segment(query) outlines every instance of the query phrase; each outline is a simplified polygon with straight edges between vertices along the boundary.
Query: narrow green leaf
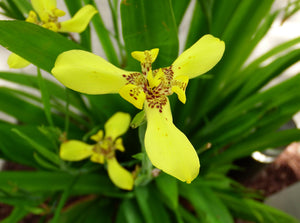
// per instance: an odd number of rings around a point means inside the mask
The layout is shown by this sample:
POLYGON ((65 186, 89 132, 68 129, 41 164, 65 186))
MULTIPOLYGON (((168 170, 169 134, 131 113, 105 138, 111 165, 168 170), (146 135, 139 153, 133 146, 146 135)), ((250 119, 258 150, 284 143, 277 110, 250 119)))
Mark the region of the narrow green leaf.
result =
POLYGON ((36 151, 48 160, 59 166, 61 162, 61 161, 57 154, 54 153, 48 149, 40 145, 35 141, 27 136, 27 135, 23 133, 17 129, 12 129, 13 133, 14 132, 26 142, 30 144, 36 151))
POLYGON ((16 6, 21 13, 25 16, 26 16, 30 13, 28 12, 33 9, 32 6, 28 0, 12 0, 12 1, 16 6))
POLYGON ((119 223, 144 223, 144 221, 143 219, 136 203, 133 199, 129 200, 130 199, 124 199, 121 204, 117 215, 117 219, 116 222, 119 223))
MULTIPOLYGON (((0 188, 7 191, 10 191, 18 189, 26 190, 32 192, 40 192, 59 191, 63 191, 70 183, 76 176, 67 173, 61 172, 33 171, 35 172, 27 171, 5 171, 7 172, 2 171, 0 174, 0 188), (51 188, 48 186, 51 185, 51 188)), ((72 195, 97 194, 108 195, 106 196, 129 198, 133 195, 129 192, 126 193, 121 191, 114 186, 106 175, 97 173, 95 174, 88 174, 80 175, 77 182, 74 186, 72 191, 72 195)))
POLYGON ((9 217, 8 217, 2 221, 0 222, 3 223, 16 223, 20 222, 20 220, 28 214, 28 210, 24 209, 26 208, 20 207, 15 207, 9 217))
POLYGON ((56 59, 59 54, 65 51, 73 49, 82 49, 81 46, 71 41, 59 34, 34 24, 22 21, 0 21, 0 44, 5 47, 9 50, 15 53, 29 61, 44 70, 50 72, 54 65, 56 59))
POLYGON ((179 193, 185 198, 190 201, 193 206, 199 217, 201 216, 201 221, 209 223, 232 223, 234 222, 232 217, 224 203, 223 203, 209 187, 202 186, 200 187, 196 187, 192 185, 188 185, 180 182, 179 187, 179 193))
POLYGON ((47 120, 50 126, 54 126, 51 114, 51 110, 50 99, 49 93, 44 81, 44 77, 43 79, 40 69, 38 67, 37 72, 38 80, 41 93, 43 105, 44 105, 44 109, 47 120))
POLYGON ((196 1, 191 22, 189 31, 185 45, 185 48, 189 48, 191 46, 202 36, 207 33, 208 33, 208 25, 205 21, 205 17, 201 8, 200 1, 196 1))
MULTIPOLYGON (((119 62, 117 54, 113 45, 112 41, 110 37, 110 34, 105 25, 99 11, 98 12, 92 19, 92 23, 94 27, 99 40, 100 40, 102 47, 108 60, 109 61, 113 64, 118 66, 119 64, 119 62)), ((97 8, 97 5, 94 0, 84 0, 85 4, 91 4, 97 8)))
POLYGON ((145 222, 148 223, 164 222, 165 223, 171 222, 167 212, 165 208, 155 195, 156 194, 157 194, 152 185, 150 187, 150 185, 146 187, 144 186, 136 187, 135 192, 137 201, 139 205, 141 211, 145 219, 145 222))
POLYGON ((186 13, 186 11, 191 1, 192 0, 179 0, 181 1, 175 0, 171 0, 173 10, 176 21, 177 26, 179 26, 183 18, 186 13))
POLYGON ((55 207, 54 215, 50 222, 51 223, 57 223, 59 221, 60 213, 65 204, 66 203, 69 196, 72 190, 72 189, 76 183, 78 179, 78 176, 74 178, 64 190, 61 196, 58 204, 56 208, 55 207))
POLYGON ((123 36, 127 53, 128 65, 130 69, 134 68, 140 70, 139 63, 130 56, 132 51, 140 51, 149 50, 155 48, 159 48, 160 52, 154 65, 156 67, 162 67, 169 66, 176 58, 178 54, 178 46, 177 25, 173 13, 170 0, 154 0, 150 1, 146 0, 137 1, 131 0, 121 1, 121 16, 123 36))
POLYGON ((221 199, 226 204, 236 217, 247 220, 257 222, 280 223, 298 223, 299 221, 285 213, 272 207, 266 205, 258 201, 253 200, 246 198, 240 196, 235 193, 219 193, 218 195, 221 199))
POLYGON ((167 205, 173 209, 174 210, 176 210, 178 206, 178 200, 179 198, 178 193, 178 189, 177 180, 169 175, 162 173, 161 173, 159 177, 155 178, 155 182, 157 187, 161 193, 163 197, 163 200, 165 200, 167 205))

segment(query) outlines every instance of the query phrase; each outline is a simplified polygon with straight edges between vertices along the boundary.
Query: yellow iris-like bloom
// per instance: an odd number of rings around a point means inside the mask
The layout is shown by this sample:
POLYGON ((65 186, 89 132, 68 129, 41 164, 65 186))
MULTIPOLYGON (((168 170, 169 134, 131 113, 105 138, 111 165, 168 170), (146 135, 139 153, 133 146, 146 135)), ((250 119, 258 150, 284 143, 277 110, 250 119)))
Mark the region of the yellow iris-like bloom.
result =
POLYGON ((111 117, 106 123, 104 127, 105 129, 105 137, 102 130, 98 131, 99 132, 90 138, 97 143, 93 145, 87 144, 78 140, 70 140, 65 142, 61 144, 60 151, 60 156, 63 160, 74 161, 78 161, 90 157, 91 161, 103 164, 107 162, 108 174, 113 183, 120 188, 126 190, 132 190, 134 182, 132 174, 120 165, 117 160, 115 156, 115 149, 124 152, 125 149, 123 145, 122 140, 119 136, 123 135, 128 129, 130 122, 130 115, 122 112, 118 112, 111 117))
POLYGON ((189 79, 194 78, 208 71, 218 63, 224 52, 225 46, 224 42, 210 35, 205 35, 200 39, 191 47, 182 53, 169 67, 152 70, 151 66, 158 54, 158 48, 143 52, 139 51, 132 52, 132 56, 141 62, 142 72, 132 72, 123 70, 116 67, 102 58, 88 52, 79 50, 73 50, 65 52, 59 55, 56 61, 55 66, 52 70, 53 75, 62 83, 66 86, 76 91, 89 94, 97 94, 118 93, 125 99, 141 110, 144 107, 147 119, 147 127, 145 135, 145 149, 150 160, 154 166, 175 177, 184 182, 190 183, 198 175, 200 166, 198 155, 192 145, 184 134, 173 124, 169 101, 167 97, 175 92, 178 96, 179 100, 185 103, 186 99, 185 92, 189 79))
MULTIPOLYGON (((58 18, 64 16, 65 12, 57 8, 56 5, 57 5, 56 0, 31 0, 32 6, 35 11, 30 11, 27 19, 25 21, 36 24, 55 32, 73 32, 80 33, 84 31, 92 18, 98 11, 91 5, 87 5, 82 8, 69 20, 61 22, 58 21, 58 18)), ((29 65, 31 63, 16 54, 12 53, 9 57, 7 62, 10 68, 23 68, 29 65)))

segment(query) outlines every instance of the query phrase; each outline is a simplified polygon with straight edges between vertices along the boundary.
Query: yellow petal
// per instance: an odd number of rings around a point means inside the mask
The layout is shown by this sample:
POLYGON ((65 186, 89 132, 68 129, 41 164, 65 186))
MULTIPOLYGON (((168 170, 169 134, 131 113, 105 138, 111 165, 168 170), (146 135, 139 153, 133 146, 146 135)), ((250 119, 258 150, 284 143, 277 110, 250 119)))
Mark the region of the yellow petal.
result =
POLYGON ((65 15, 66 13, 64 11, 57 8, 54 8, 52 11, 53 15, 59 17, 61 17, 65 15))
POLYGON ((92 150, 94 146, 85 143, 77 140, 69 140, 71 141, 67 141, 61 144, 60 151, 60 156, 63 160, 74 161, 78 161, 86 158, 92 155, 93 151, 92 150))
POLYGON ((104 164, 104 155, 97 153, 93 153, 90 160, 93 162, 100 163, 100 164, 104 164))
POLYGON ((126 84, 126 79, 121 75, 129 75, 130 72, 125 71, 116 67, 102 58, 91 53, 86 51, 78 50, 71 50, 63 53, 59 55, 51 72, 60 82, 69 88, 76 91, 89 94, 97 94, 118 93, 119 89, 126 84))
POLYGON ((147 59, 148 61, 146 62, 153 63, 157 57, 158 53, 159 53, 159 49, 158 48, 154 48, 154 49, 143 51, 133 51, 131 54, 132 57, 137 60, 141 62, 142 63, 144 63, 147 59))
POLYGON ((32 5, 35 11, 37 12, 41 19, 45 18, 47 14, 50 14, 52 10, 56 8, 56 0, 31 0, 32 5))
POLYGON ((61 27, 60 26, 59 32, 73 32, 80 33, 84 31, 92 18, 97 12, 97 10, 91 5, 86 5, 77 12, 71 19, 60 23, 61 27))
POLYGON ((16 69, 23 68, 29 65, 30 63, 30 62, 21 57, 16 54, 12 53, 8 58, 7 62, 10 68, 14 68, 16 69))
POLYGON ((113 183, 118 187, 125 190, 132 190, 134 182, 133 175, 119 164, 115 157, 112 158, 108 159, 107 158, 108 170, 108 174, 113 183))
POLYGON ((184 75, 180 75, 182 76, 176 76, 173 80, 173 82, 172 91, 176 93, 177 94, 180 101, 185 104, 186 100, 186 98, 185 91, 189 80, 188 76, 184 75))
POLYGON ((107 137, 111 137, 113 140, 122 135, 128 130, 130 123, 131 118, 129 114, 121 112, 117 112, 106 122, 104 127, 105 131, 105 136, 107 137))
POLYGON ((132 84, 128 84, 124 86, 119 90, 119 95, 129 102, 139 109, 142 109, 146 98, 146 95, 141 87, 132 84))
POLYGON ((219 39, 214 37, 211 35, 206 35, 201 38, 193 45, 188 49, 183 52, 174 62, 172 65, 172 69, 174 73, 174 76, 187 75, 190 79, 198 76, 205 73, 211 69, 219 62, 223 55, 225 48, 225 43, 219 39))
POLYGON ((26 22, 28 22, 32 23, 37 24, 38 22, 37 16, 35 12, 31 10, 29 13, 28 18, 27 16, 26 22))
POLYGON ((96 134, 93 135, 89 138, 96 142, 100 141, 101 140, 102 140, 104 135, 103 130, 99 130, 96 134))
POLYGON ((194 148, 185 135, 174 125, 170 116, 171 112, 169 103, 163 107, 162 113, 160 113, 158 109, 151 108, 145 105, 145 109, 147 118, 147 127, 145 135, 145 146, 148 157, 154 166, 184 182, 190 183, 195 178, 196 178, 199 172, 200 165, 198 156, 194 148))
POLYGON ((122 138, 118 138, 115 142, 114 146, 115 148, 116 149, 122 152, 126 151, 125 150, 124 145, 123 147, 123 142, 122 138))

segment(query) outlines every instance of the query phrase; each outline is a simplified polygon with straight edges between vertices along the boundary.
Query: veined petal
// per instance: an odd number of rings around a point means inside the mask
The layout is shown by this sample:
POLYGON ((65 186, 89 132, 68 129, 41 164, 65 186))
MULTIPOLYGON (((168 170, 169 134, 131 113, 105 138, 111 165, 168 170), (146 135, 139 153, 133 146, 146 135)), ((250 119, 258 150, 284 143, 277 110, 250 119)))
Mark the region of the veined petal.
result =
POLYGON ((131 73, 124 70, 118 68, 113 65, 102 58, 91 53, 86 51, 80 50, 71 50, 63 53, 59 55, 51 72, 60 82, 69 88, 83 93, 92 94, 98 94, 117 93, 121 87, 123 87, 126 83, 126 79, 121 75, 128 75, 131 73))
POLYGON ((113 140, 122 135, 128 130, 130 123, 131 118, 129 114, 121 112, 117 112, 106 122, 104 128, 106 137, 111 137, 113 140))
POLYGON ((51 13, 52 10, 56 8, 56 0, 31 0, 32 5, 35 11, 37 12, 41 19, 44 18, 45 14, 47 13, 51 13))
POLYGON ((114 156, 113 158, 107 159, 108 170, 108 174, 113 183, 118 187, 125 190, 132 190, 134 182, 134 180, 132 174, 127 170, 121 166, 118 162, 114 156))
POLYGON ((141 87, 132 84, 128 84, 124 86, 119 90, 119 95, 129 102, 139 109, 142 109, 146 98, 146 95, 141 87))
POLYGON ((60 151, 60 156, 63 160, 74 161, 78 161, 86 158, 92 155, 93 151, 92 150, 94 146, 92 145, 87 144, 78 140, 70 140, 61 144, 60 151))
POLYGON ((145 107, 147 118, 147 127, 145 135, 145 146, 148 157, 154 166, 184 182, 190 183, 195 178, 196 178, 199 172, 200 165, 198 156, 194 148, 185 135, 175 126, 170 118, 170 106, 168 102, 163 108, 163 112, 161 114, 157 109, 146 106, 145 107))
POLYGON ((30 62, 21 57, 16 54, 12 53, 8 58, 7 62, 10 68, 14 68, 16 69, 23 68, 29 65, 30 63, 30 62))
POLYGON ((174 62, 172 65, 172 69, 174 73, 174 76, 186 75, 190 78, 193 78, 205 73, 211 69, 219 62, 223 55, 225 48, 225 43, 219 39, 214 37, 211 35, 206 35, 201 38, 193 45, 188 49, 183 52, 174 62))
POLYGON ((86 28, 88 24, 92 18, 97 12, 97 10, 91 5, 86 5, 77 12, 71 19, 60 23, 61 27, 60 26, 59 32, 74 32, 79 33, 83 32, 86 28))

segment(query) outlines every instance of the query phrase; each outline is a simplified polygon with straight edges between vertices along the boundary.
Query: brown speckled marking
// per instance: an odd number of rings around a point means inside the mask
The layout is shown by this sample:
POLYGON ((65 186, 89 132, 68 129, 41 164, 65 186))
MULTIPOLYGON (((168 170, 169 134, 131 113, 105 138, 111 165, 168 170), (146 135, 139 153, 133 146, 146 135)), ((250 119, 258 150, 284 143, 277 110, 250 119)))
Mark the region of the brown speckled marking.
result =
MULTIPOLYGON (((123 76, 126 80, 128 84, 132 84, 138 87, 137 89, 143 90, 146 95, 146 99, 150 108, 157 109, 162 113, 163 108, 167 103, 167 96, 174 94, 171 89, 173 85, 179 86, 182 90, 186 90, 186 84, 174 79, 174 73, 171 66, 161 69, 162 73, 164 74, 160 79, 160 83, 155 87, 150 88, 149 82, 147 78, 148 73, 151 71, 154 79, 160 70, 160 69, 155 69, 157 70, 152 71, 152 62, 150 51, 144 51, 145 58, 145 62, 141 62, 142 74, 137 72, 131 73, 128 75, 123 74, 123 76)), ((137 100, 136 96, 141 92, 136 92, 133 90, 128 94, 136 100, 137 100)))

